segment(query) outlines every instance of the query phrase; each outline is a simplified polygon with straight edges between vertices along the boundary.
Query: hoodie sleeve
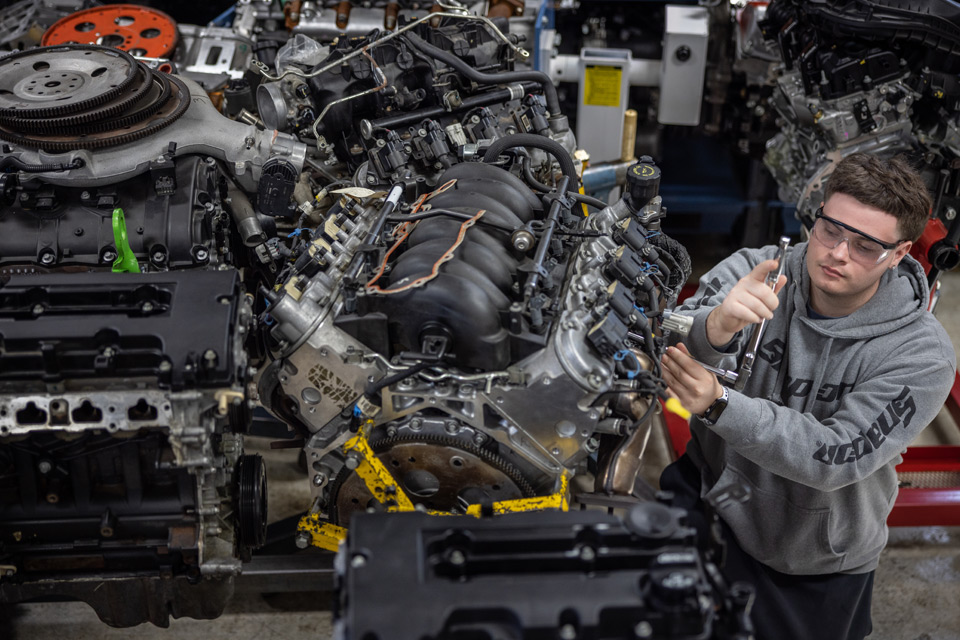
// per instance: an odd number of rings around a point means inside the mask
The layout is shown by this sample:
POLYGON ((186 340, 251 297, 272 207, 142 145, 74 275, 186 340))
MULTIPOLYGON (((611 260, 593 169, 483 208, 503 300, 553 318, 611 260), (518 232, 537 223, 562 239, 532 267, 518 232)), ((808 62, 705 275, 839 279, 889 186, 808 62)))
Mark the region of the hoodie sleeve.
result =
POLYGON ((760 466, 790 480, 824 491, 832 491, 862 480, 896 458, 938 414, 952 387, 956 369, 954 349, 942 327, 932 319, 920 336, 915 333, 856 384, 855 388, 844 396, 837 410, 830 416, 822 420, 764 399, 751 398, 731 390, 728 407, 714 426, 710 427, 736 452, 760 466))
POLYGON ((694 357, 710 365, 734 369, 736 365, 735 357, 742 347, 743 331, 736 334, 732 341, 718 349, 711 345, 706 335, 706 321, 709 314, 718 307, 732 288, 760 262, 775 255, 776 247, 766 247, 762 249, 741 249, 702 276, 696 293, 675 309, 677 313, 693 318, 693 324, 689 335, 684 339, 674 338, 671 342, 683 341, 694 357))

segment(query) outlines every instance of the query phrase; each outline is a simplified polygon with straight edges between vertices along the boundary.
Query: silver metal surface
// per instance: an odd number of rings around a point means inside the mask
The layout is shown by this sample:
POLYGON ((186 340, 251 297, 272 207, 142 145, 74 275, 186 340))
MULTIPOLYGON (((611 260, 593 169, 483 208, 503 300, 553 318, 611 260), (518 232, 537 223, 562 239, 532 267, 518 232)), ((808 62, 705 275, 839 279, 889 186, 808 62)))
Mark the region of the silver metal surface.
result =
POLYGON ((658 121, 662 124, 695 126, 699 124, 707 57, 707 47, 709 35, 709 14, 706 8, 693 6, 667 5, 660 84, 660 98, 657 111, 658 121))
POLYGON ((51 51, 46 50, 11 60, 0 60, 0 85, 8 90, 0 94, 0 109, 26 109, 68 106, 96 98, 111 91, 128 77, 132 66, 114 50, 93 50, 78 52, 73 50, 51 51))
POLYGON ((177 143, 176 156, 194 154, 210 156, 223 161, 244 189, 255 192, 264 164, 273 157, 282 157, 291 163, 297 172, 302 169, 306 154, 306 146, 291 135, 272 131, 263 131, 254 126, 233 121, 221 115, 211 103, 205 91, 197 83, 185 78, 184 83, 189 87, 192 103, 183 116, 157 134, 131 143, 97 151, 79 150, 63 153, 50 153, 40 150, 14 148, 13 155, 28 164, 67 163, 78 157, 85 161, 84 167, 67 172, 33 174, 48 183, 75 186, 98 186, 115 183, 148 171, 151 163, 165 154, 171 141, 177 143))

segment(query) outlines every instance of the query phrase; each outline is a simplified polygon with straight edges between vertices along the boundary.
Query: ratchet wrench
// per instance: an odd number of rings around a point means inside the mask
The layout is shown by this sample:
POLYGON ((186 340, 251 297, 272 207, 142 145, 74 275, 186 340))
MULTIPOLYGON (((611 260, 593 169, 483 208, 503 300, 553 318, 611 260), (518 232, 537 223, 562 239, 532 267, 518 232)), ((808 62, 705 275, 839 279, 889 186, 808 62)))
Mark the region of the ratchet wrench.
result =
MULTIPOLYGON (((742 392, 751 375, 767 320, 762 318, 759 323, 755 323, 752 335, 740 366, 740 370, 734 383, 734 390, 742 392)), ((784 270, 784 254, 790 242, 789 237, 782 236, 779 241, 777 254, 775 258, 778 264, 776 269, 769 272, 765 280, 765 284, 772 289, 775 289, 777 283, 784 270)))
MULTIPOLYGON (((763 319, 758 323, 753 324, 754 329, 740 365, 739 372, 716 367, 696 360, 696 362, 712 373, 719 377, 722 382, 732 385, 735 390, 742 391, 746 384, 751 374, 767 320, 763 319)), ((782 236, 779 241, 776 256, 777 268, 769 272, 764 281, 767 286, 774 289, 785 268, 784 259, 785 252, 790 242, 789 237, 782 236)), ((676 331, 685 337, 689 332, 692 325, 692 318, 664 312, 663 328, 669 330, 676 331)))

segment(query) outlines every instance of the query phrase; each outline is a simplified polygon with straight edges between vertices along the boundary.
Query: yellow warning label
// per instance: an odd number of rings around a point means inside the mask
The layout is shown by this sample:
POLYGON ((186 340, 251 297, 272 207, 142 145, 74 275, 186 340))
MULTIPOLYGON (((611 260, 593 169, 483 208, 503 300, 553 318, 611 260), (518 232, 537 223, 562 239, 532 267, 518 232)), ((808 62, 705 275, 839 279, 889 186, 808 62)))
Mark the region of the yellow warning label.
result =
POLYGON ((596 106, 619 107, 621 99, 622 68, 613 66, 594 66, 588 65, 585 70, 584 105, 596 106))

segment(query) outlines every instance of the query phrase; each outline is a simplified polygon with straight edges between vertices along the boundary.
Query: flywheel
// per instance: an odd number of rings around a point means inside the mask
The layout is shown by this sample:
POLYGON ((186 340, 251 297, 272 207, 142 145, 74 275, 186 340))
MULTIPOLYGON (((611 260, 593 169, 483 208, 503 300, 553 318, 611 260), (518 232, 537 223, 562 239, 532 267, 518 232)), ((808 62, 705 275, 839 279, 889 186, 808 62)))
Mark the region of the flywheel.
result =
POLYGON ((128 52, 135 56, 153 58, 171 58, 177 43, 177 24, 169 15, 155 9, 129 4, 101 6, 79 11, 64 17, 49 27, 42 37, 41 45, 73 44, 94 44, 117 48, 128 52))
MULTIPOLYGON (((431 510, 462 513, 468 505, 473 504, 533 497, 535 492, 516 467, 491 451, 457 439, 438 436, 400 436, 371 442, 371 448, 414 504, 421 504, 431 510)), ((367 510, 374 498, 359 476, 345 468, 335 481, 331 492, 332 520, 344 526, 354 512, 367 510)))

